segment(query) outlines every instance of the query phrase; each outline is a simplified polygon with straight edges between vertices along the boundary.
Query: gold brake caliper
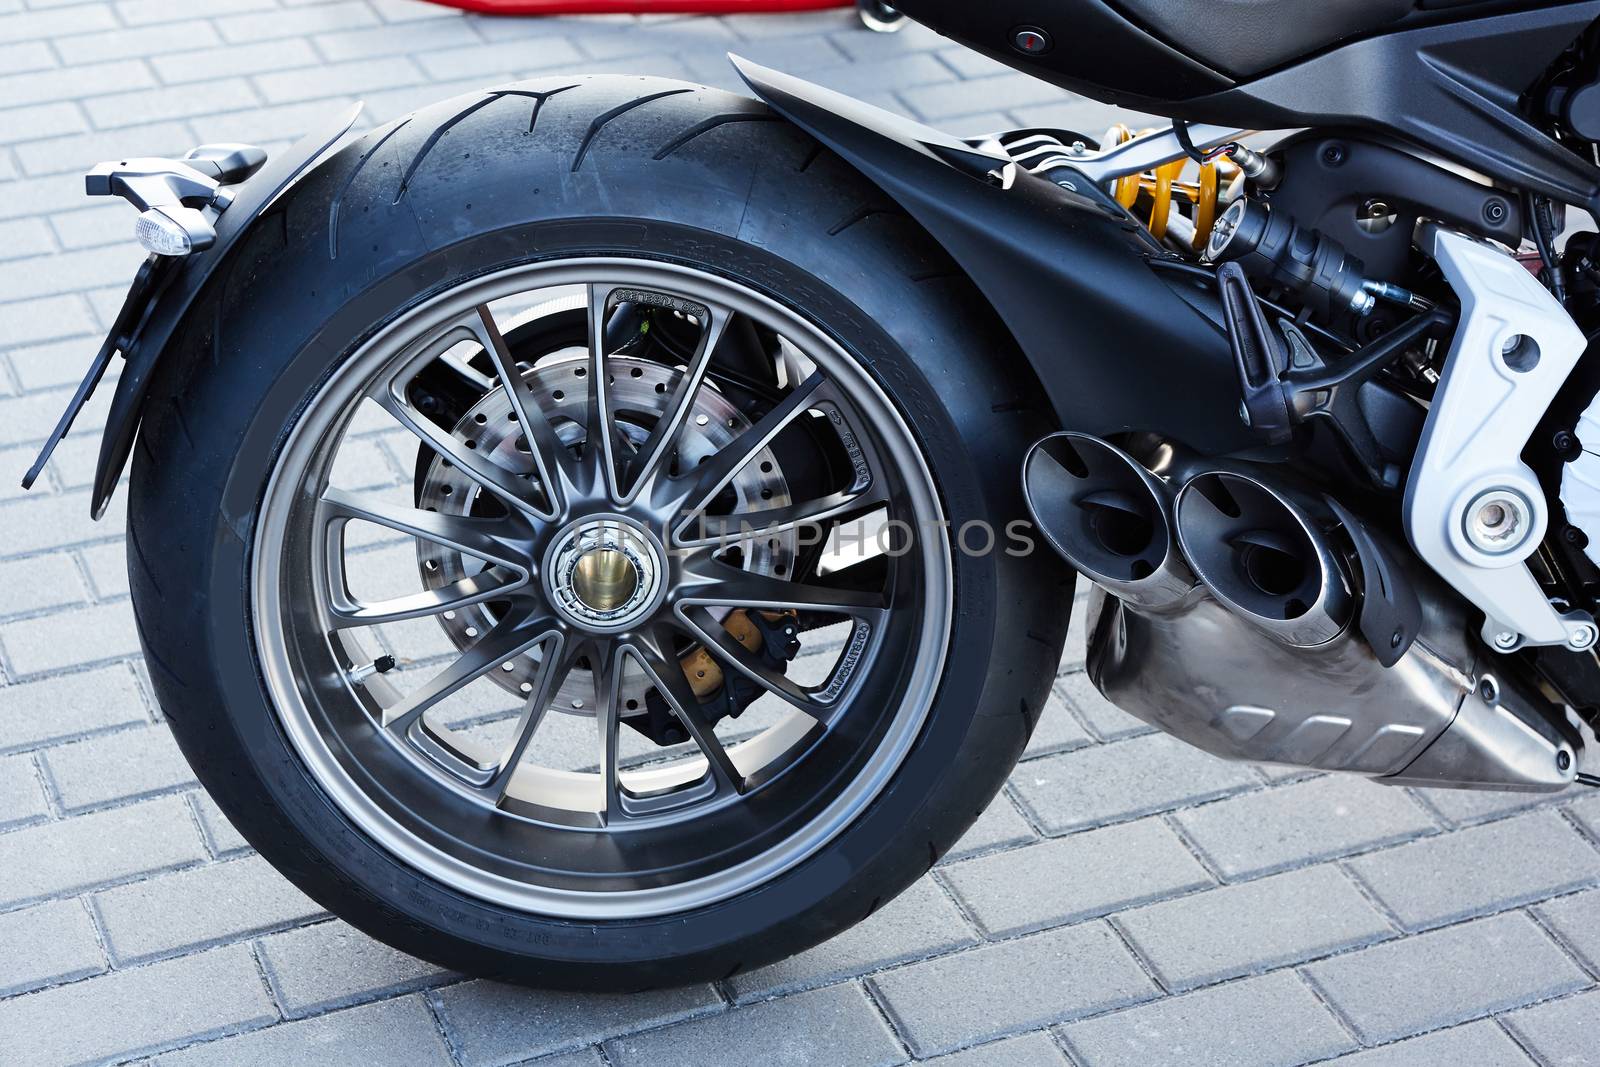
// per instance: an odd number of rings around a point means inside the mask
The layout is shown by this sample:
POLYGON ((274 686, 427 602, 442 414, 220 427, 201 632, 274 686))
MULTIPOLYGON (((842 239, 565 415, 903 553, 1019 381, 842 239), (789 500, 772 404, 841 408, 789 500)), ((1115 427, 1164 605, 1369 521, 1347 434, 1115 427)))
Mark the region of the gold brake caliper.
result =
MULTIPOLYGON (((681 665, 696 697, 702 699, 719 690, 724 683, 724 672, 704 646, 681 659, 681 665)), ((746 610, 740 609, 730 613, 723 622, 724 629, 749 651, 756 652, 763 646, 763 635, 746 610)), ((762 617, 769 622, 775 622, 787 616, 794 617, 792 612, 762 612, 762 617)))

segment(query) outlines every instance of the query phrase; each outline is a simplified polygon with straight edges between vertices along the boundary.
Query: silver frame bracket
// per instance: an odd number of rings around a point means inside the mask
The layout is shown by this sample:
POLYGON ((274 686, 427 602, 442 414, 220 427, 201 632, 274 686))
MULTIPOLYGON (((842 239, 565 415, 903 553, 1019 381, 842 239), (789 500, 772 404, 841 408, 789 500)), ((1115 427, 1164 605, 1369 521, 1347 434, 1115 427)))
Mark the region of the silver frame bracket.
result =
POLYGON ((1430 223, 1419 233, 1419 246, 1436 261, 1461 302, 1461 317, 1428 415, 1406 488, 1403 513, 1407 534, 1418 554, 1445 580, 1485 614, 1484 640, 1502 653, 1531 644, 1586 649, 1595 645, 1597 631, 1593 618, 1585 612, 1558 612, 1525 563, 1541 543, 1550 521, 1545 496, 1533 471, 1519 459, 1521 450, 1587 347, 1586 338, 1559 303, 1520 262, 1499 248, 1430 223), (1516 510, 1516 526, 1501 546, 1485 540, 1480 513, 1487 503, 1516 510))

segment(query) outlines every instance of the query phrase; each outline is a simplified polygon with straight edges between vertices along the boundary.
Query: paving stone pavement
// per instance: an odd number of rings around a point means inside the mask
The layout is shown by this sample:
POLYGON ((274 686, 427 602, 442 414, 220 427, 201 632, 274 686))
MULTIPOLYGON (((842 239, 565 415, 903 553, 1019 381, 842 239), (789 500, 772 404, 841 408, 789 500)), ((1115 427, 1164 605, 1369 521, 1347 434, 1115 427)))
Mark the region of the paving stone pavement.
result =
POLYGON ((722 54, 734 50, 961 133, 1018 125, 1102 129, 1115 113, 1015 75, 918 27, 892 37, 866 33, 844 12, 783 16, 493 20, 400 0, 0 0, 0 1063, 379 1063, 580 1067, 722 1063, 1018 1065, 1524 1065, 1600 1064, 1600 799, 1426 792, 1222 764, 1148 731, 1098 698, 1082 676, 1079 632, 1029 754, 992 808, 929 877, 860 927, 801 957, 709 986, 609 997, 549 994, 464 979, 384 948, 329 917, 255 857, 196 786, 153 703, 131 623, 122 546, 121 500, 102 524, 89 521, 86 494, 109 389, 89 408, 38 489, 24 496, 15 484, 75 384, 139 259, 127 207, 86 202, 78 173, 103 157, 178 152, 206 140, 248 140, 278 148, 344 103, 364 97, 370 124, 442 97, 532 73, 655 73, 737 88, 722 54))

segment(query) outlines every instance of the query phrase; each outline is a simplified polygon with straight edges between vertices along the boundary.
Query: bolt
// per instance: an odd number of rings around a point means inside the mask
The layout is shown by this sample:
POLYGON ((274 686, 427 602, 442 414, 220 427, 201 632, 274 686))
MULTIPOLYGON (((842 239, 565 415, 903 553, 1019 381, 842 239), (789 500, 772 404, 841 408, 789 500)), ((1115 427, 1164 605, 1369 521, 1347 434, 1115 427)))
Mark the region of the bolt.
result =
POLYGON ((1563 750, 1558 752, 1556 759, 1558 770, 1564 772, 1570 768, 1572 760, 1570 755, 1567 751, 1563 750))
POLYGON ((1482 700, 1486 703, 1492 705, 1496 704, 1498 700, 1498 687, 1494 677, 1486 676, 1479 682, 1478 692, 1482 700))
POLYGON ((1325 146, 1322 153, 1322 162, 1329 167, 1337 167, 1343 164, 1346 158, 1346 148, 1341 144, 1335 143, 1325 146))
POLYGON ((1508 650, 1514 647, 1517 643, 1518 638, 1516 634, 1512 632, 1501 632, 1494 635, 1493 642, 1497 648, 1504 650, 1508 650))
POLYGON ((1486 490, 1473 500, 1467 511, 1464 533, 1475 548, 1487 554, 1504 555, 1517 549, 1525 542, 1533 522, 1531 509, 1522 493, 1506 488, 1486 490))
POLYGON ((1391 636, 1391 648, 1398 648, 1404 639, 1404 633, 1402 629, 1396 629, 1391 636))
POLYGON ((1581 529, 1575 526, 1568 525, 1562 530, 1563 541, 1574 547, 1580 549, 1587 547, 1588 539, 1581 529))
POLYGON ((1497 225, 1506 219, 1508 212, 1507 205, 1503 201, 1496 199, 1490 199, 1483 205, 1482 214, 1486 222, 1497 225))
POLYGON ((1581 444, 1575 435, 1569 431, 1564 429, 1556 431, 1552 438, 1552 447, 1564 462, 1570 462, 1578 457, 1581 453, 1581 444))
POLYGON ((1575 650, 1585 650, 1593 646, 1600 635, 1595 626, 1588 624, 1579 624, 1570 631, 1568 638, 1568 645, 1575 650))

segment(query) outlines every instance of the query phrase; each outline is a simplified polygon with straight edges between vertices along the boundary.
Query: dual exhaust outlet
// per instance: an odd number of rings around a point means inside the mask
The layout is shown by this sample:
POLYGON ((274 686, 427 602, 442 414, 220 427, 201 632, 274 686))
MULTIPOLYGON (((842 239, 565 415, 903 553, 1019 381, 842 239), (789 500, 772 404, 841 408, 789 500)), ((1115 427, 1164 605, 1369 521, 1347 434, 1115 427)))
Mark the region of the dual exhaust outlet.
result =
POLYGON ((1198 583, 1236 616, 1272 638, 1292 647, 1311 648, 1331 642, 1350 626, 1355 600, 1351 579, 1304 508, 1263 481, 1241 473, 1210 469, 1188 477, 1174 494, 1169 482, 1115 446, 1085 434, 1061 433, 1042 440, 1029 455, 1024 473, 1028 497, 1045 538, 1087 578, 1127 604, 1154 611, 1173 608, 1193 596, 1198 583))
POLYGON ((1140 443, 1148 463, 1098 437, 1063 432, 1038 441, 1024 462, 1024 487, 1029 507, 1044 539, 1096 587, 1090 598, 1087 667, 1091 679, 1111 703, 1221 758, 1359 773, 1387 783, 1552 792, 1574 781, 1581 740, 1558 707, 1508 673, 1473 635, 1462 601, 1407 551, 1387 542, 1336 501, 1288 486, 1264 468, 1205 466, 1157 439, 1140 443))

